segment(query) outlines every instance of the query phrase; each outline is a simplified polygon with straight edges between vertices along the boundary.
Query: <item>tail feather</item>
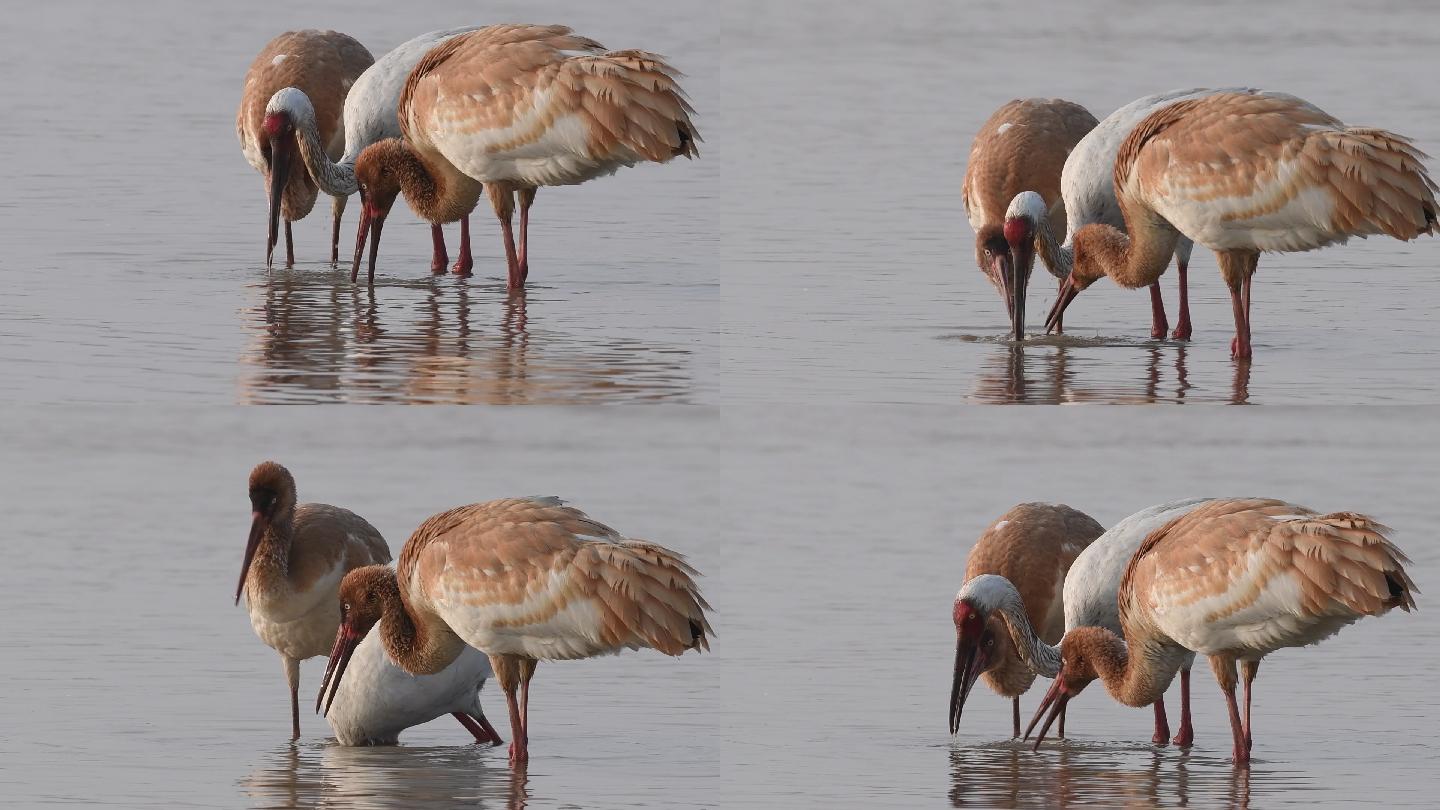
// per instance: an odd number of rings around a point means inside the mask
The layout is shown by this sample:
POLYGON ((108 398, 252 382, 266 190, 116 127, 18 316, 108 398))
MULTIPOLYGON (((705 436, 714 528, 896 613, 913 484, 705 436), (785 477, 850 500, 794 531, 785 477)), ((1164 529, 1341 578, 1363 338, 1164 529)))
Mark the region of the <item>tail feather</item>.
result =
POLYGON ((1416 607, 1413 594, 1419 592, 1404 567, 1411 560, 1389 540, 1389 528, 1365 515, 1341 512, 1297 519, 1279 524, 1275 531, 1284 535, 1280 539, 1293 550, 1292 563, 1308 586, 1302 588, 1309 609, 1322 613, 1337 603, 1341 608, 1362 615, 1377 615, 1397 607, 1408 612, 1416 607))
POLYGON ((602 639, 607 644, 634 648, 650 647, 668 655, 679 655, 690 649, 708 650, 712 630, 705 612, 712 608, 700 593, 695 578, 700 575, 681 555, 662 546, 638 540, 626 540, 622 542, 589 544, 575 559, 576 570, 584 574, 590 590, 602 612, 602 639))
POLYGON ((1425 168, 1424 161, 1428 157, 1405 137, 1383 130, 1368 127, 1315 131, 1300 146, 1298 158, 1309 167, 1312 178, 1334 190, 1337 195, 1333 225, 1337 230, 1354 235, 1381 234, 1404 240, 1435 232, 1437 205, 1435 195, 1440 190, 1425 168))
POLYGON ((694 110, 677 81, 682 74, 657 54, 629 49, 567 60, 562 75, 556 79, 577 95, 581 113, 593 124, 592 154, 613 154, 626 150, 647 161, 665 162, 676 156, 697 157, 700 137, 691 120, 694 110))

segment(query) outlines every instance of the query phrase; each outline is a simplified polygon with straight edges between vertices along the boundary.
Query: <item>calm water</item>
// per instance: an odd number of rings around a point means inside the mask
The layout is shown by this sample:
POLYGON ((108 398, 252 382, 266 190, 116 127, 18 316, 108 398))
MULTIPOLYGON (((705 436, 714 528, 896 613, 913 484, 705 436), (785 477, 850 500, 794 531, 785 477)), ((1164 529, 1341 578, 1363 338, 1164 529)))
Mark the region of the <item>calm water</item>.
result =
MULTIPOLYGON (((94 0, 29 5, 7 24, 0 65, 12 81, 0 145, 12 168, 4 212, 6 294, 0 301, 0 368, 7 400, 242 402, 805 402, 812 398, 865 403, 1116 402, 1395 403, 1440 402, 1440 340, 1425 302, 1440 298, 1439 244, 1374 240, 1316 253, 1265 258, 1255 291, 1256 363, 1240 371, 1228 360, 1231 308, 1210 254, 1197 251, 1192 278, 1196 338, 1191 345, 1148 340, 1148 295, 1100 282, 1072 305, 1067 338, 1013 347, 998 298, 977 269, 959 192, 970 137, 994 108, 1016 95, 1062 95, 1101 114, 1139 95, 1176 86, 1250 84, 1296 92, 1348 121, 1391 127, 1440 154, 1429 65, 1440 39, 1440 8, 1426 2, 1136 5, 1110 0, 1027 12, 1023 26, 1001 7, 925 2, 648 3, 496 2, 476 18, 436 0, 405 10, 343 2, 216 4, 198 18, 192 4, 153 2, 120 11, 94 0), (280 28, 340 26, 380 52, 416 32, 466 22, 561 19, 613 46, 663 50, 685 71, 706 143, 702 159, 628 170, 599 182, 541 193, 535 211, 533 286, 525 302, 506 301, 497 228, 485 205, 475 215, 475 278, 430 277, 428 230, 403 207, 391 218, 374 295, 327 266, 328 220, 316 214, 296 225, 298 269, 267 273, 261 262, 265 204, 261 180, 241 158, 232 125, 242 76, 255 51, 280 28)), ((1054 293, 1042 271, 1031 299, 1036 329, 1054 293)), ((357 206, 352 203, 342 241, 351 243, 357 206)), ((1163 280, 1174 317, 1174 280, 1163 280)))
MULTIPOLYGON (((975 266, 972 236, 959 195, 970 140, 991 111, 1012 97, 1061 96, 1087 105, 1099 117, 1141 95, 1173 87, 1249 85, 1294 92, 1347 121, 1382 126, 1413 136, 1424 149, 1440 155, 1440 131, 1431 79, 1423 69, 1440 45, 1440 6, 1423 2, 1134 3, 1117 1, 1027 4, 764 2, 740 2, 747 16, 732 23, 724 95, 706 109, 741 152, 723 168, 742 190, 720 201, 731 236, 723 290, 725 394, 742 401, 808 398, 872 402, 1205 402, 1308 403, 1434 402, 1440 398, 1440 337, 1423 302, 1440 294, 1440 245, 1432 238, 1414 244, 1374 240, 1316 253, 1263 258, 1254 290, 1255 362, 1239 385, 1227 352, 1233 329, 1229 298, 1209 252, 1197 250, 1190 275, 1195 336, 1192 346, 1149 341, 1149 294, 1101 282, 1082 294, 1066 313, 1067 339, 1014 352, 1003 338, 1008 321, 997 295, 975 266)), ((1048 274, 1039 268, 1032 284, 1030 327, 1039 330, 1056 291, 1048 274)), ((1162 280, 1173 323, 1176 300, 1173 277, 1162 280)))
MULTIPOLYGON (((1109 524, 1139 507, 1191 494, 1247 493, 1289 498, 1317 508, 1367 510, 1393 526, 1426 593, 1440 576, 1440 552, 1428 536, 1440 446, 1427 412, 1246 413, 1218 410, 1143 418, 1108 409, 1069 426, 1029 420, 1027 410, 987 410, 988 420, 957 421, 942 409, 916 409, 903 420, 877 409, 571 411, 542 408, 483 415, 453 409, 372 411, 210 409, 182 414, 73 408, 64 421, 13 413, 4 421, 6 516, 12 558, 0 580, 0 609, 8 619, 0 670, 9 697, 0 704, 0 793, 16 806, 52 801, 224 806, 395 805, 421 797, 501 807, 770 807, 1117 806, 1338 806, 1382 796, 1389 807, 1425 807, 1435 791, 1439 705, 1431 682, 1438 628, 1428 598, 1417 612, 1364 621, 1319 646, 1269 657, 1256 684, 1256 764, 1247 779, 1232 772, 1223 704, 1206 668, 1195 671, 1197 746, 1187 754, 1150 747, 1149 711, 1122 708, 1095 687, 1071 704, 1070 740, 1034 754, 1009 742, 1009 703, 977 686, 958 739, 948 737, 944 715, 954 648, 948 613, 970 543, 995 516, 1022 499, 1062 500, 1109 524), (256 459, 282 458, 296 473, 302 497, 356 506, 397 548, 424 516, 457 503, 515 493, 559 492, 609 524, 689 552, 717 609, 714 654, 668 659, 653 653, 542 665, 536 680, 532 766, 523 784, 510 778, 503 749, 478 749, 449 717, 406 733, 397 749, 343 750, 320 719, 305 713, 300 744, 291 747, 282 667, 230 599, 248 520, 243 479, 256 459), (1205 443, 1176 441, 1180 429, 1201 430, 1205 443)), ((487 685, 485 709, 508 732, 499 690, 487 685)), ((322 660, 301 667, 304 695, 317 689, 322 660)))
MULTIPOLYGON (((0 123, 0 147, 12 169, 6 202, 0 202, 7 290, 0 304, 0 367, 10 400, 57 401, 579 403, 633 401, 714 402, 715 364, 704 359, 718 291, 717 226, 711 203, 724 161, 712 158, 631 169, 603 181, 539 194, 532 218, 532 285, 523 301, 506 300, 500 232, 487 203, 473 217, 474 278, 429 275, 429 228, 402 205, 388 221, 373 295, 330 267, 328 206, 295 225, 297 269, 267 273, 263 261, 265 205, 263 181, 241 157, 234 124, 244 72, 268 38, 286 28, 334 27, 356 36, 377 54, 422 31, 484 21, 564 21, 616 48, 643 47, 665 52, 691 75, 684 84, 704 109, 718 80, 713 64, 720 48, 688 3, 659 14, 640 2, 606 4, 604 11, 573 3, 492 2, 468 12, 450 2, 360 6, 350 2, 209 4, 200 18, 195 3, 156 2, 123 9, 98 0, 64 0, 23 9, 19 27, 6 24, 0 69, 19 80, 9 83, 6 120, 0 123), (78 29, 75 19, 102 21, 78 29)), ((357 200, 347 210, 341 242, 353 246, 357 200)), ((458 247, 458 227, 446 233, 452 259, 458 247)))

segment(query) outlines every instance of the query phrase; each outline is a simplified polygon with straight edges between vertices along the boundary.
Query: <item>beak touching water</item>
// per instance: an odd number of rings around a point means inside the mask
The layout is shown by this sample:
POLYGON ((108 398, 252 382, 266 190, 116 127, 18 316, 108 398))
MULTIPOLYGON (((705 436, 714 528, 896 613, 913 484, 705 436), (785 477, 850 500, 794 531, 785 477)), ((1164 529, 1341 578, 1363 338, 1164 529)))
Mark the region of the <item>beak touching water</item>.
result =
POLYGON ((1059 294, 1047 317, 1046 332, 1048 334, 1054 331, 1068 305, 1078 295, 1080 288, 1074 283, 1073 275, 1066 277, 1060 289, 1059 294))
POLYGON ((1051 687, 1038 707, 1034 716, 1025 731, 1024 739, 1028 740, 1034 728, 1044 715, 1045 721, 1037 737, 1033 750, 1037 751, 1046 734, 1057 717, 1062 716, 1069 699, 1074 695, 1065 686, 1063 677, 1057 676, 1052 683, 1051 687))
POLYGON ((289 176, 293 141, 292 137, 278 137, 271 140, 270 172, 269 177, 269 203, 266 260, 267 267, 272 266, 274 249, 278 241, 279 223, 282 211, 282 196, 289 176))
POLYGON ((368 631, 368 628, 360 629, 354 626, 349 615, 342 615, 342 621, 337 632, 336 639, 331 651, 316 703, 316 713, 321 712, 323 702, 323 712, 326 716, 338 690, 345 671, 354 652, 368 631), (330 697, 325 698, 328 688, 330 697))
POLYGON ((252 515, 252 523, 244 556, 243 565, 237 586, 235 598, 235 603, 237 606, 246 583, 248 572, 257 550, 260 540, 268 525, 266 518, 261 512, 255 511, 252 515))
POLYGON ((949 728, 952 735, 957 733, 963 706, 975 682, 988 665, 988 659, 976 639, 957 636, 956 655, 949 709, 949 728))
POLYGON ((1011 316, 1014 340, 1021 341, 1025 336, 1024 326, 1025 320, 1025 299, 1029 276, 1033 267, 1034 257, 1033 243, 1027 241, 1019 245, 1011 247, 1009 261, 1011 277, 1009 285, 1012 292, 1011 305, 1011 316))
POLYGON ((362 255, 368 236, 370 240, 370 247, 368 265, 368 283, 373 285, 374 274, 383 224, 389 211, 379 211, 362 188, 360 193, 362 206, 352 269, 352 284, 357 280, 362 255))

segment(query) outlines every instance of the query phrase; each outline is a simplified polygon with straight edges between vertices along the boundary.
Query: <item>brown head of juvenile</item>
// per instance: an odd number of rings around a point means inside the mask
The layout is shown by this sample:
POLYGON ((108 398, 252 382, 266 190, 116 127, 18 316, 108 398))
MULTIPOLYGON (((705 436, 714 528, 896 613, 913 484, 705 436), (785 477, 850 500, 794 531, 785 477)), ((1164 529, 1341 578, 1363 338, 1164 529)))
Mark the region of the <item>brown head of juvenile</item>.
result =
POLYGON ((352 282, 357 280, 361 257, 368 237, 370 238, 369 267, 369 279, 372 284, 383 224, 401 190, 404 176, 417 159, 400 138, 389 138, 374 143, 364 149, 357 158, 354 168, 355 176, 362 207, 352 270, 352 282))
POLYGON ((337 692, 349 661, 358 645, 387 612, 400 611, 398 584, 394 570, 384 565, 370 565, 351 570, 343 579, 338 592, 341 621, 317 698, 316 711, 323 709, 326 714, 337 692), (330 694, 326 700, 327 688, 330 694))
POLYGON ((1052 331, 1068 306, 1078 294, 1106 275, 1106 268, 1125 268, 1128 262, 1129 240, 1125 234, 1112 226, 1101 223, 1090 223, 1076 231, 1073 241, 1073 266, 1070 274, 1063 280, 1061 290, 1047 318, 1047 332, 1052 331))
POLYGON ((252 508, 252 521, 235 598, 236 605, 245 586, 249 570, 265 533, 273 526, 288 524, 293 517, 296 501, 296 486, 292 475, 284 466, 272 461, 265 461, 252 469, 249 479, 249 498, 252 508))
POLYGON ((1062 661, 1061 668, 1027 728, 1025 734, 1026 740, 1043 715, 1045 721, 1034 744, 1037 751, 1051 725, 1062 712, 1070 699, 1077 695, 1105 672, 1112 673, 1124 670, 1127 654, 1124 641, 1108 630, 1100 627, 1078 627, 1067 632, 1060 644, 1062 661))

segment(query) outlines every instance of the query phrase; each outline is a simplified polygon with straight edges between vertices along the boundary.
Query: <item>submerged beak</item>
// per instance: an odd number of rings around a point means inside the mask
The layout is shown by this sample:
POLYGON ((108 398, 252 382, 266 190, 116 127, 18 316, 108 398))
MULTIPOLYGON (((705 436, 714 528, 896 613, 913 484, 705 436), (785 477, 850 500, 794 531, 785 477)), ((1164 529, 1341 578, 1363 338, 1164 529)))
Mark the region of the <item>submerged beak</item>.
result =
POLYGON ((240 574, 235 597, 236 606, 244 589, 249 570, 261 539, 268 525, 266 518, 261 512, 255 511, 252 515, 252 523, 245 551, 242 570, 240 574))
POLYGON ((290 169, 292 141, 290 137, 282 137, 271 140, 271 152, 269 186, 269 203, 266 260, 267 268, 272 266, 274 249, 278 241, 279 223, 282 206, 282 195, 287 182, 290 169))
POLYGON ((1014 340, 1021 342, 1024 338, 1026 291, 1034 260, 1034 246, 1028 241, 1020 246, 1011 248, 1009 261, 1011 277, 1009 285, 1012 292, 1011 301, 1011 316, 1014 340))
POLYGON ((368 266, 368 283, 373 286, 373 279, 381 234, 386 214, 377 211, 370 205, 362 191, 362 207, 352 268, 352 283, 357 281, 361 258, 369 235, 370 237, 370 246, 368 266), (369 234, 373 228, 373 236, 369 234))
POLYGON ((975 682, 988 663, 976 643, 957 637, 955 664, 949 710, 949 725, 951 735, 957 733, 964 704, 975 682))
POLYGON ((1073 274, 1066 277, 1060 289, 1059 294, 1047 317, 1046 326, 1046 334, 1051 333, 1056 327, 1069 303, 1078 295, 1080 288, 1074 283, 1073 274))
POLYGON ((365 633, 353 628, 347 617, 341 621, 317 698, 316 712, 321 713, 323 704, 323 712, 326 716, 339 688, 348 663, 359 643, 363 640, 365 633), (329 697, 325 698, 328 687, 329 697))
POLYGON ((1045 714, 1045 721, 1037 737, 1033 750, 1038 751, 1040 745, 1049 729, 1057 717, 1063 712, 1068 701, 1073 695, 1067 691, 1062 678, 1057 676, 1053 682, 1051 687, 1038 707, 1034 716, 1025 731, 1023 739, 1028 740, 1031 733, 1039 720, 1045 714))
POLYGON ((991 276, 998 282, 1001 295, 1005 305, 1007 313, 1012 314, 1012 327, 1013 325, 1014 294, 1012 263, 1008 253, 998 253, 992 260, 990 271, 991 276))

